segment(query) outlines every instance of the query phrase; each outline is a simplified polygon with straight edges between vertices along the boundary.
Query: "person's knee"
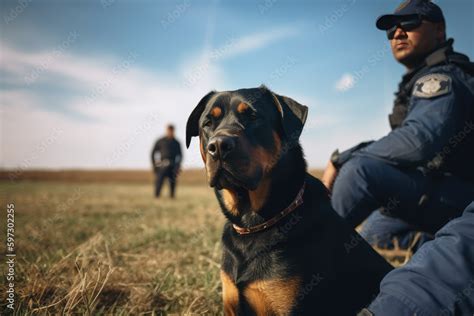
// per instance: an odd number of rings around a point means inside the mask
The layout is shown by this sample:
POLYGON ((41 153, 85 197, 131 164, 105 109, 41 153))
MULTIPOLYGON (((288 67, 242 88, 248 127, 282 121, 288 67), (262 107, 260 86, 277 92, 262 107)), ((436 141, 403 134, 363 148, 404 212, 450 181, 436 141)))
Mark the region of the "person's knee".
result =
POLYGON ((354 157, 342 167, 336 179, 332 193, 332 206, 339 214, 353 224, 357 225, 369 215, 371 211, 381 206, 378 197, 380 190, 384 190, 384 185, 380 182, 388 166, 384 162, 370 158, 364 157, 354 157))
POLYGON ((378 183, 383 176, 383 169, 388 167, 385 162, 376 159, 365 157, 355 157, 348 161, 340 170, 335 183, 333 191, 333 195, 346 194, 355 191, 350 188, 359 187, 365 190, 370 190, 376 188, 378 183))

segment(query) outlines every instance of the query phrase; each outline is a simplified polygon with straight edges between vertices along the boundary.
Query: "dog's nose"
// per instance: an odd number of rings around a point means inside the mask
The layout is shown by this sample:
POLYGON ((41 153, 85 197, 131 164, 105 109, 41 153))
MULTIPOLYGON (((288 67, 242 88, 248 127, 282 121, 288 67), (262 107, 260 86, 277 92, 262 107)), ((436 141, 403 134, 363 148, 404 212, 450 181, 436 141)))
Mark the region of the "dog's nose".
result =
POLYGON ((232 152, 235 147, 235 141, 233 137, 225 136, 217 136, 212 138, 209 142, 207 146, 207 149, 212 158, 224 160, 228 155, 228 154, 232 152))

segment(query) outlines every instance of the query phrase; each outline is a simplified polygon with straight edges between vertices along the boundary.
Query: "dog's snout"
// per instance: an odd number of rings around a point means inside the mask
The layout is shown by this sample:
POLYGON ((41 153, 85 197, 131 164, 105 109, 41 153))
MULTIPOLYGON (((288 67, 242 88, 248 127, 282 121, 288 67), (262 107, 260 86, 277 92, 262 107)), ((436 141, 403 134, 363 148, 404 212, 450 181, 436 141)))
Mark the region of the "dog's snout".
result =
POLYGON ((235 146, 235 141, 234 137, 226 136, 216 136, 211 139, 208 144, 207 149, 212 158, 216 159, 225 160, 228 155, 234 150, 235 146))

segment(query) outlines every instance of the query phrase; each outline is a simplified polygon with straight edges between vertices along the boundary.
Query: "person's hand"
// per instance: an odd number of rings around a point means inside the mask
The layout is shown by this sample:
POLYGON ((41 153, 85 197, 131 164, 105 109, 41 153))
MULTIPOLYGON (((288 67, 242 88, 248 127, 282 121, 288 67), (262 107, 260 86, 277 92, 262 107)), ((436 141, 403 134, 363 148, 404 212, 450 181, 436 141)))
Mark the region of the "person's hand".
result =
POLYGON ((331 161, 329 161, 325 169, 321 180, 325 186, 326 186, 329 191, 332 191, 332 188, 338 173, 338 172, 334 165, 331 161))

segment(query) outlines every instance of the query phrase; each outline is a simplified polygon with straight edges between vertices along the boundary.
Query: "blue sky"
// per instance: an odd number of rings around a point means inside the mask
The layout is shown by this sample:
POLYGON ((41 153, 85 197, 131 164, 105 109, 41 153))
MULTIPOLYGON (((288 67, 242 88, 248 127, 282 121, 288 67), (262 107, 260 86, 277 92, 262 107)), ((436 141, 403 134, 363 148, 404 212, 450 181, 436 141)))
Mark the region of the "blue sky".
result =
MULTIPOLYGON (((149 168, 149 152, 153 141, 161 134, 167 121, 177 124, 177 137, 183 142, 187 116, 202 96, 210 90, 231 90, 265 84, 278 93, 292 97, 310 108, 308 120, 301 138, 310 167, 322 167, 334 148, 345 148, 363 140, 379 138, 389 131, 387 116, 393 100, 393 94, 405 69, 393 60, 385 34, 375 28, 375 19, 380 14, 392 12, 400 1, 385 0, 303 1, 266 0, 258 1, 127 1, 115 0, 79 1, 34 1, 23 0, 1 2, 0 57, 0 71, 2 143, 1 167, 14 168, 149 168)), ((470 0, 439 0, 447 21, 448 36, 455 38, 455 50, 474 57, 474 2, 470 0)), ((202 167, 195 141, 185 153, 185 167, 202 167)))

